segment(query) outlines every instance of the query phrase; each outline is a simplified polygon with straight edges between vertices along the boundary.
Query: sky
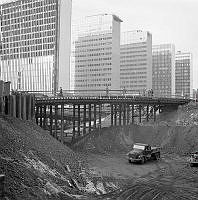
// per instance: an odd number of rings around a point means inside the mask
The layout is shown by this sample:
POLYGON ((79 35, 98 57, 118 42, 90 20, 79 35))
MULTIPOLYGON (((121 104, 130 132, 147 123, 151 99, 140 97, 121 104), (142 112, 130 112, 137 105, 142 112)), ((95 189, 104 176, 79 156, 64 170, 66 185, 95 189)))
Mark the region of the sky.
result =
POLYGON ((77 19, 86 16, 105 13, 118 15, 123 21, 121 25, 121 31, 141 30, 148 31, 152 33, 153 44, 174 43, 176 51, 192 52, 193 56, 193 88, 198 88, 198 0, 72 0, 72 18, 77 19))

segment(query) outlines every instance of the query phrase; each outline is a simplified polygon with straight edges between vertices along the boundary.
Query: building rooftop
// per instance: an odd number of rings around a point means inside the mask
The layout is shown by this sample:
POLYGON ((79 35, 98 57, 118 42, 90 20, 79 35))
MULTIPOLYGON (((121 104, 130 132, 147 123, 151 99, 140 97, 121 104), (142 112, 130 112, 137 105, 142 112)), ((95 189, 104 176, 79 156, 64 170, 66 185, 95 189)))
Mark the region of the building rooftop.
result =
POLYGON ((123 22, 118 16, 113 14, 112 17, 113 15, 114 20, 118 21, 119 22, 123 22))
POLYGON ((19 0, 1 0, 0 3, 0 5, 4 4, 18 1, 19 0))

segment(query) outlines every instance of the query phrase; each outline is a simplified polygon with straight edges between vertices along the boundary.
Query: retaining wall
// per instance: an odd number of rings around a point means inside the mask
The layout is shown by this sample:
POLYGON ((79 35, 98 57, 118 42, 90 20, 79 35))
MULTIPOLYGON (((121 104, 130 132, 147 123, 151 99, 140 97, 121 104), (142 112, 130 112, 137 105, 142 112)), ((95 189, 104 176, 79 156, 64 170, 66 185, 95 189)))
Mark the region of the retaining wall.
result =
POLYGON ((19 93, 17 94, 4 96, 0 96, 0 114, 3 114, 18 118, 25 120, 31 120, 35 118, 35 99, 34 95, 28 94, 23 94, 19 93))

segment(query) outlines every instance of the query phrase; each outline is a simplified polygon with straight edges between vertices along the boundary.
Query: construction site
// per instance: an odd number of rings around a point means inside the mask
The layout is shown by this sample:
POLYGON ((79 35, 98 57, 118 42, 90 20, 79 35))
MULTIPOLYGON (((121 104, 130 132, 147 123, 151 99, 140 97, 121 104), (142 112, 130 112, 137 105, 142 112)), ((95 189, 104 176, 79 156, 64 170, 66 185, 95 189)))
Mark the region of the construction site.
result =
POLYGON ((198 151, 198 103, 191 103, 181 106, 176 110, 165 112, 159 114, 156 121, 148 122, 143 120, 141 123, 132 124, 123 126, 105 127, 94 131, 86 137, 72 145, 67 146, 51 136, 49 132, 37 126, 35 122, 31 120, 26 121, 9 116, 4 115, 0 115, 0 174, 5 175, 3 187, 1 184, 2 199, 9 200, 20 200, 24 199, 31 200, 85 199, 87 200, 104 199, 158 200, 170 200, 168 199, 191 200, 198 199, 198 168, 190 166, 188 161, 190 153, 198 151), (161 151, 161 159, 154 161, 149 161, 144 164, 132 164, 128 162, 127 154, 131 149, 133 144, 138 142, 160 147, 161 151))

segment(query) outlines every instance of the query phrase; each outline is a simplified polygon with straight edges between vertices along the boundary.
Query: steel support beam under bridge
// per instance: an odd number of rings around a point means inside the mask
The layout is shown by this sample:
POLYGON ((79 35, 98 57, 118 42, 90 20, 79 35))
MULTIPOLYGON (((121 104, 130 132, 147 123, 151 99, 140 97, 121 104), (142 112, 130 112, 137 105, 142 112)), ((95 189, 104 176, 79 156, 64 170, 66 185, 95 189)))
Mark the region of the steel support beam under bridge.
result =
POLYGON ((44 129, 49 131, 51 135, 52 135, 60 141, 64 143, 70 143, 80 139, 88 134, 90 134, 93 130, 100 129, 103 127, 114 126, 123 126, 136 123, 140 123, 151 120, 156 121, 157 112, 160 112, 164 110, 175 109, 179 106, 189 102, 189 100, 183 99, 159 98, 150 98, 144 97, 140 98, 132 97, 74 97, 65 97, 63 98, 36 98, 36 104, 35 113, 36 123, 44 129))

